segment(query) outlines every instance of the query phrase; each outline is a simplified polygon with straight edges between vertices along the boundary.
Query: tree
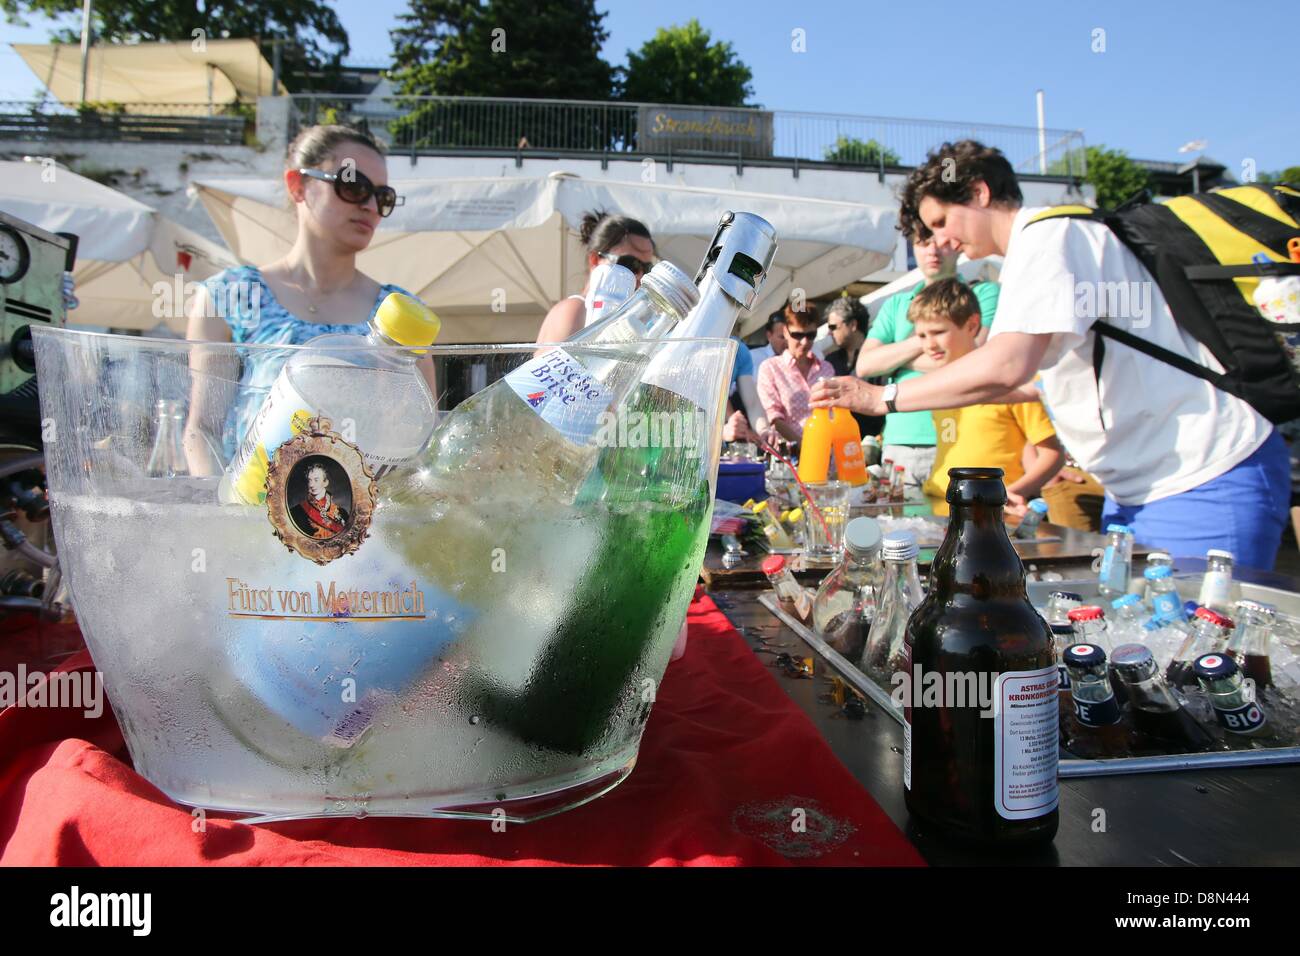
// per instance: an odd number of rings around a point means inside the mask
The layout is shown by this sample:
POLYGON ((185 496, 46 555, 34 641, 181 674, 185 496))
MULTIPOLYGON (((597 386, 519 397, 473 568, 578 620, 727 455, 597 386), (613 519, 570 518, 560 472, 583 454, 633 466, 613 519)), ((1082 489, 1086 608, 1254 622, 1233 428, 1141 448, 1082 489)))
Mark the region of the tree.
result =
POLYGON ((1265 184, 1274 183, 1285 183, 1293 185, 1300 185, 1300 165, 1295 165, 1275 172, 1259 174, 1258 181, 1265 184))
POLYGON ((740 60, 729 42, 714 40, 695 18, 684 25, 661 28, 637 51, 627 51, 628 66, 621 70, 621 98, 637 102, 730 107, 744 107, 753 94, 751 69, 740 60))
MULTIPOLYGON (((613 97, 614 69, 600 57, 600 49, 608 36, 593 0, 488 0, 481 6, 474 0, 410 0, 410 11, 398 17, 404 25, 393 31, 394 67, 390 75, 401 93, 411 95, 564 99, 606 101, 613 97)), ((413 101, 411 112, 391 124, 396 144, 510 148, 523 144, 536 148, 555 147, 598 148, 614 137, 599 109, 514 108, 493 104, 476 105, 413 101)))
POLYGON ((902 161, 900 155, 873 139, 865 141, 851 137, 839 136, 832 147, 825 151, 825 161, 854 164, 864 164, 870 166, 902 166, 902 161))
MULTIPOLYGON (((290 87, 293 74, 335 68, 349 49, 348 37, 331 4, 320 0, 116 0, 95 0, 92 9, 92 24, 96 42, 125 43, 156 41, 193 42, 199 35, 207 39, 260 38, 264 43, 264 54, 271 57, 270 39, 283 38, 282 76, 290 87)), ((29 13, 53 19, 76 13, 78 25, 53 32, 55 42, 79 43, 82 0, 0 0, 7 22, 23 25, 22 15, 29 13)))
MULTIPOLYGON (((1087 169, 1083 181, 1094 186, 1098 206, 1104 209, 1114 209, 1151 185, 1149 171, 1130 159, 1124 151, 1107 149, 1104 145, 1086 146, 1085 155, 1087 169)), ((1061 175, 1078 169, 1077 160, 1071 163, 1059 158, 1048 165, 1048 174, 1061 175)))

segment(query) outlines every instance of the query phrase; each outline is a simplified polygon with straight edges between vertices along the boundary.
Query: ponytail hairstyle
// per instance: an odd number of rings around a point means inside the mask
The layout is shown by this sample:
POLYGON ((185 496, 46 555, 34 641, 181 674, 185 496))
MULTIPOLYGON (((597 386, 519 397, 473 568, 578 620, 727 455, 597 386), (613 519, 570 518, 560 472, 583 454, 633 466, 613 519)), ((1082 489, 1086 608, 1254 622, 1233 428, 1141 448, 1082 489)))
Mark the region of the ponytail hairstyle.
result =
POLYGON ((580 238, 588 253, 603 254, 618 246, 630 235, 637 236, 653 242, 650 232, 644 224, 637 220, 626 216, 610 214, 604 210, 592 210, 583 214, 580 230, 580 238))

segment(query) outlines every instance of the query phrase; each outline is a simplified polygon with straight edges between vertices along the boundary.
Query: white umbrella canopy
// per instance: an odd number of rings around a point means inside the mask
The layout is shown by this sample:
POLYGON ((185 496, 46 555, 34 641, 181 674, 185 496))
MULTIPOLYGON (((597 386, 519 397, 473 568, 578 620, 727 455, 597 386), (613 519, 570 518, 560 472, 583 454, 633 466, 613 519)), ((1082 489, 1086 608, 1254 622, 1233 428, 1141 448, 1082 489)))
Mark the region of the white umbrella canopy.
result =
POLYGON ((0 209, 50 232, 70 232, 80 237, 74 274, 79 307, 68 313, 68 323, 149 331, 164 323, 175 332, 184 331, 184 284, 205 278, 238 262, 227 250, 161 216, 150 207, 122 193, 60 167, 28 162, 0 162, 0 209), (181 295, 175 295, 179 275, 181 295))
MULTIPOLYGON (((896 240, 894 210, 857 203, 647 184, 589 180, 559 172, 546 177, 503 179, 392 179, 392 184, 406 200, 380 228, 370 246, 358 258, 359 267, 377 280, 398 284, 427 302, 444 320, 441 343, 530 341, 549 307, 564 296, 581 290, 586 280, 586 264, 578 234, 583 212, 599 208, 640 219, 652 230, 660 255, 694 273, 723 210, 750 211, 769 219, 776 228, 780 248, 762 294, 740 331, 753 330, 798 287, 810 298, 831 292, 882 266, 891 256, 896 240)), ((243 261, 269 263, 285 253, 296 235, 296 219, 280 181, 244 178, 203 180, 195 186, 224 239, 243 261)))

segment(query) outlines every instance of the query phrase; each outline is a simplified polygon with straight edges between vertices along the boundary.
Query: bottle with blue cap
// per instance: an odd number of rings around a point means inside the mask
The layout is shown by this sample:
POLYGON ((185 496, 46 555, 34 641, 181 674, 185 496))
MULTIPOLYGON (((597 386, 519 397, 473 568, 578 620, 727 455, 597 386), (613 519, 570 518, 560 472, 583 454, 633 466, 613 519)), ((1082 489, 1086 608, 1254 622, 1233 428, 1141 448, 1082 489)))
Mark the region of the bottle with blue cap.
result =
POLYGON ((878 521, 864 516, 850 520, 845 529, 844 551, 839 564, 821 583, 813 602, 812 614, 814 629, 831 647, 852 663, 859 665, 876 615, 880 589, 883 583, 883 569, 881 563, 882 534, 878 521))
POLYGON ((1137 594, 1129 593, 1111 602, 1112 612, 1110 629, 1114 643, 1144 642, 1150 631, 1151 616, 1137 594))
POLYGON ((1160 626, 1168 626, 1185 621, 1184 608, 1172 576, 1172 570, 1169 566, 1158 565, 1147 567, 1143 573, 1148 587, 1148 601, 1153 622, 1160 626))
POLYGON ((1026 511, 1015 531, 1013 536, 1020 539, 1031 539, 1035 537, 1037 528, 1047 516, 1049 509, 1048 504, 1041 498, 1035 498, 1028 502, 1026 511))
POLYGON ((1220 725, 1230 733, 1243 736, 1258 737, 1267 736, 1270 732, 1265 714, 1256 699, 1254 683, 1247 684, 1237 662, 1225 653, 1209 653, 1196 658, 1192 668, 1196 680, 1207 695, 1220 725))
POLYGON ((1078 757, 1089 759, 1120 757, 1129 754, 1128 729, 1122 721, 1121 707, 1109 675, 1105 650, 1095 644, 1077 643, 1067 647, 1063 657, 1071 682, 1072 712, 1067 723, 1065 747, 1078 757))
POLYGON ((1107 543, 1101 557, 1099 572, 1099 590, 1103 598, 1110 602, 1128 592, 1132 566, 1133 532, 1129 525, 1122 524, 1110 524, 1107 528, 1107 543))
POLYGON ((917 563, 918 547, 915 534, 907 529, 888 533, 883 537, 882 550, 884 570, 875 622, 870 631, 864 656, 865 670, 888 687, 893 673, 908 669, 905 661, 904 636, 909 618, 924 596, 920 585, 917 563))

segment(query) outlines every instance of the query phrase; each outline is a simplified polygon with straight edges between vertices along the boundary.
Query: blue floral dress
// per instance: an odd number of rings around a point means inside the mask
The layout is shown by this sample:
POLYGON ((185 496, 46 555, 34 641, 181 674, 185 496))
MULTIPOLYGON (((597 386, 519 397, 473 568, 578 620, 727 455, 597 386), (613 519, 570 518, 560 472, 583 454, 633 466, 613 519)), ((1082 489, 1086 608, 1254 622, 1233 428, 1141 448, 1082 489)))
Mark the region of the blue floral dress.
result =
MULTIPOLYGON (((239 266, 211 276, 204 284, 220 315, 230 328, 232 340, 235 344, 299 345, 319 336, 334 333, 369 334, 368 322, 386 296, 394 291, 410 295, 398 285, 382 285, 369 315, 355 324, 333 324, 306 322, 289 312, 276 298, 255 266, 239 266)), ((252 349, 245 353, 239 393, 227 416, 223 433, 224 460, 229 461, 255 417, 288 356, 286 351, 252 349)))

